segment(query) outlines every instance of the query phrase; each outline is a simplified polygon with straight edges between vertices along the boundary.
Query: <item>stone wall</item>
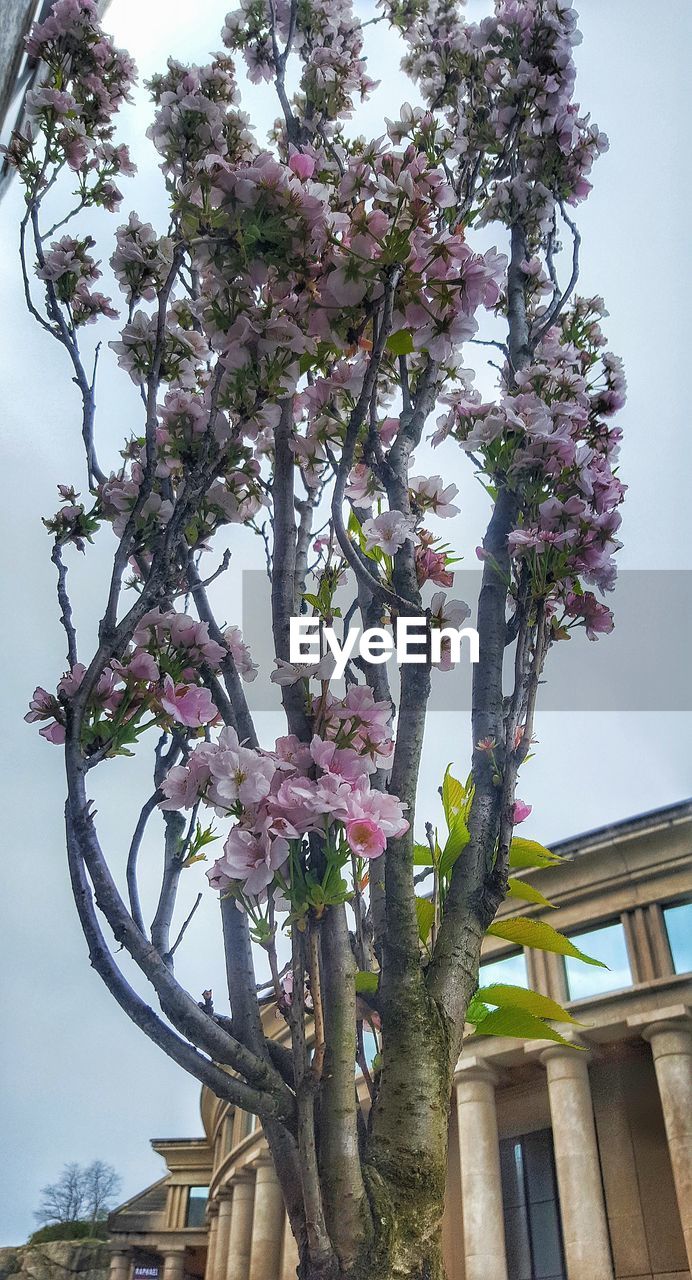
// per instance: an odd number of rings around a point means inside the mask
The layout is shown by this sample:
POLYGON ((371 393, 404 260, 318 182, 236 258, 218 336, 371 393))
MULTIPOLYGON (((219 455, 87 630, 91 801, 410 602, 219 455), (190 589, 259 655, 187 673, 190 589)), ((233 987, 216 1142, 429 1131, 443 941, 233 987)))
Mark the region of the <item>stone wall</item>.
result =
POLYGON ((109 1267, 109 1250, 106 1242, 89 1240, 57 1241, 14 1248, 0 1248, 0 1280, 107 1280, 109 1267))

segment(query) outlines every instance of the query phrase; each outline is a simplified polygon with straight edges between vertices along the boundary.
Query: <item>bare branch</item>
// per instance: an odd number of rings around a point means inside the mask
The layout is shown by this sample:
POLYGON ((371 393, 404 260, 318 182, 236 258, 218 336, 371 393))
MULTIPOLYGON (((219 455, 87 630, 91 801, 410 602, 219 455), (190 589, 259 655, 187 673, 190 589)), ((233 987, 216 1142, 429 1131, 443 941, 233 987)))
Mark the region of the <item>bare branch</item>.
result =
POLYGON ((67 658, 70 668, 74 667, 77 662, 77 646, 76 633, 72 619, 72 609, 66 586, 67 574, 67 568, 62 559, 62 548, 60 543, 56 540, 51 554, 51 558, 57 570, 58 577, 57 590, 58 600, 61 611, 61 622, 67 638, 67 658))
POLYGON ((541 318, 539 326, 531 334, 531 340, 533 347, 537 346, 559 317, 576 286, 579 275, 579 254, 581 242, 581 235, 575 223, 566 213, 563 202, 560 202, 560 209, 564 220, 572 233, 573 241, 572 268, 569 283, 563 292, 553 300, 546 313, 541 318))

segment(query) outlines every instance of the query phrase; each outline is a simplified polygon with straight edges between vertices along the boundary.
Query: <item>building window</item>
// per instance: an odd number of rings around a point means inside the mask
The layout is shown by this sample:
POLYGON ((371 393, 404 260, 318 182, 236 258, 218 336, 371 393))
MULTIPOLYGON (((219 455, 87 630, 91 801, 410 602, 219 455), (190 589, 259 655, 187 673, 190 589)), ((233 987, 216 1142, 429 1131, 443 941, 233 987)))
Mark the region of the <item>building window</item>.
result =
POLYGON ((494 984, 507 984, 526 988, 529 986, 525 953, 522 951, 494 960, 485 961, 481 963, 479 976, 479 986, 484 987, 494 984))
POLYGON ((692 902, 685 902, 665 907, 663 913, 673 961, 674 973, 680 974, 692 971, 692 902))
POLYGON ((190 1186, 188 1190, 188 1196, 185 1223, 185 1227, 199 1228, 204 1225, 206 1205, 208 1198, 208 1186, 190 1186))
POLYGON ((547 1129, 500 1141, 500 1155, 508 1276, 508 1280, 566 1280, 553 1154, 552 1131, 547 1129))
POLYGON ((257 1127, 258 1123, 257 1117, 253 1114, 245 1111, 239 1111, 240 1118, 238 1142, 241 1142, 252 1134, 257 1127))
POLYGON ((579 1000, 632 986, 632 978, 623 926, 621 920, 572 937, 576 946, 588 956, 603 961, 607 968, 590 965, 571 957, 565 957, 565 967, 570 1000, 579 1000))
POLYGON ((229 1155, 234 1146, 233 1138, 233 1123, 234 1113, 232 1112, 225 1118, 223 1127, 224 1145, 224 1155, 229 1155))

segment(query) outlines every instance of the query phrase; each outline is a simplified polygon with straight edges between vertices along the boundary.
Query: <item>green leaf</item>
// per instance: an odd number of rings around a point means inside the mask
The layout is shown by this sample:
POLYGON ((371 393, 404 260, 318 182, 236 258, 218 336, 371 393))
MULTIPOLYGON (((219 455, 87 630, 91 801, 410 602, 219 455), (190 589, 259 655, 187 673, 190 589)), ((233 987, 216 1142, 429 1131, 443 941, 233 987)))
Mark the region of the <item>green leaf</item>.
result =
POLYGON ((513 1037, 528 1040, 542 1040, 547 1039, 571 1047, 575 1047, 550 1025, 525 1010, 505 1008, 496 1008, 476 1023, 476 1036, 489 1035, 513 1037))
POLYGON ((362 528, 360 522, 352 508, 349 514, 347 529, 349 534, 356 538, 361 550, 364 550, 365 544, 365 538, 362 532, 362 528))
POLYGON ((483 1003, 477 993, 472 996, 467 1008, 466 1019, 467 1023, 478 1024, 490 1011, 489 1007, 483 1003))
POLYGON ((545 922, 522 917, 498 921, 488 928, 487 933, 522 946, 553 952, 579 959, 591 965, 608 968, 605 963, 583 953, 564 935, 545 922))
POLYGON ((492 984, 478 990, 473 998, 497 1007, 521 1009, 537 1017, 579 1025, 575 1019, 555 1001, 544 995, 529 989, 509 984, 492 984))
POLYGON ((413 861, 415 866, 433 866, 435 861, 432 851, 427 843, 415 843, 413 847, 413 861))
POLYGON ((516 878, 510 877, 508 881, 508 897, 519 899, 542 906, 549 908, 554 909, 554 905, 532 885, 522 880, 516 878))
POLYGON ((443 807, 448 826, 451 827, 454 816, 460 811, 465 797, 465 790, 461 782, 450 774, 451 764, 446 768, 441 790, 443 807))
POLYGON ((448 837, 444 847, 440 861, 440 875, 445 877, 449 875, 457 859, 470 840, 470 836, 464 815, 460 813, 453 817, 448 837))
POLYGON ((355 989, 358 994, 375 994, 379 986, 379 974, 368 971, 357 971, 355 977, 355 989))
POLYGON ((386 345, 389 352, 396 356, 406 355, 413 352, 414 348, 411 331, 408 329, 401 329, 391 334, 388 339, 386 345))
POLYGON ((416 896, 415 902, 417 919, 418 923, 419 937, 424 944, 427 944, 432 928, 435 916, 435 909, 432 900, 416 896))
POLYGON ((523 869, 547 866, 559 863, 562 859, 557 855, 537 842, 519 837, 515 837, 511 842, 509 854, 509 865, 515 869, 523 869))

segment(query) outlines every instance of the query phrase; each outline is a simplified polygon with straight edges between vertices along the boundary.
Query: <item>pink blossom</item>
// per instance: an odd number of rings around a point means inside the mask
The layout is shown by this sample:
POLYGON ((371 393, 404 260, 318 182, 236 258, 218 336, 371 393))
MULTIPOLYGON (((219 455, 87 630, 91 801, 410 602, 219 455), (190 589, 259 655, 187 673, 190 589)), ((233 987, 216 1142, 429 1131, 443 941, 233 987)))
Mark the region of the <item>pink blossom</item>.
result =
POLYGON ((302 180, 311 178, 315 169, 315 160, 307 154, 298 152, 294 152, 289 158, 289 166, 291 170, 296 176, 302 180))
POLYGON ((58 692, 69 698, 74 696, 82 682, 86 673, 86 667, 81 663, 76 663, 67 674, 62 677, 58 684, 58 692))
POLYGON ((212 802, 227 808, 238 803, 245 807, 252 806, 268 795, 275 771, 275 765, 271 757, 262 755, 251 749, 240 746, 234 730, 226 728, 221 735, 220 748, 210 758, 211 785, 209 795, 212 802))
POLYGON ((244 681, 249 682, 255 681, 259 668, 253 661, 249 647, 245 644, 240 628, 236 626, 229 626, 223 633, 223 638, 232 657, 238 673, 244 681))
POLYGON ((375 767, 371 760, 362 757, 354 748, 338 748, 335 742, 322 740, 319 736, 315 735, 312 740, 310 748, 312 759, 323 771, 337 775, 346 780, 354 782, 364 774, 373 772, 375 767))
POLYGON ((514 825, 517 825, 525 820, 529 816, 532 811, 532 806, 520 800, 514 802, 513 813, 513 821, 514 825))
POLYGON ((300 664, 292 664, 283 659, 275 658, 276 669, 270 676, 271 681, 281 686, 291 686, 304 679, 327 680, 331 677, 334 667, 334 660, 331 654, 327 654, 319 663, 313 664, 304 663, 300 664))
POLYGON ((296 735, 292 734, 276 739, 275 750, 277 768, 294 769, 302 774, 311 767, 312 757, 309 745, 302 742, 296 735))
POLYGON ((39 730, 39 734, 52 744, 57 745, 62 745, 65 741, 66 735, 66 731, 64 726, 58 722, 54 722, 45 726, 39 730))
POLYGON ((178 723, 190 727, 197 728, 212 722, 218 714, 210 693, 206 688, 188 684, 176 684, 168 674, 164 679, 163 692, 160 698, 162 709, 178 723))
POLYGON ((409 822, 402 816, 406 805, 395 796, 387 792, 366 789, 367 785, 360 784, 352 793, 347 804, 348 820, 353 821, 364 819, 372 821, 382 832, 386 839, 401 837, 409 828, 409 822))
POLYGON ((364 818, 356 818, 346 823, 346 836, 352 852, 357 856, 367 858, 375 858, 381 855, 386 847, 386 838, 383 831, 372 819, 364 818))
POLYGON ((442 518, 451 517, 458 514, 460 509, 451 501, 458 493, 458 487, 453 483, 445 486, 440 475, 428 477, 418 476, 409 478, 409 488, 414 496, 417 506, 423 511, 430 511, 442 518))
POLYGON ((156 682, 160 677, 158 665, 152 656, 144 650, 136 650, 131 659, 125 671, 137 680, 143 680, 151 682, 156 682))
POLYGON ((250 895, 257 895, 270 884, 276 871, 286 862, 289 850, 287 841, 281 837, 273 839, 259 837, 251 831, 236 827, 231 830, 224 846, 224 854, 207 874, 211 881, 220 873, 228 879, 242 882, 244 891, 250 895))
POLYGON ((396 510, 390 510, 364 522, 362 528, 368 550, 379 549, 390 555, 396 554, 406 542, 413 540, 413 520, 396 510))
POLYGON ((176 810, 193 807, 199 798, 199 781, 194 771, 184 766, 174 766, 169 771, 161 784, 161 790, 165 798, 160 804, 160 808, 164 810, 176 810))
POLYGON ((35 689, 29 705, 29 710, 23 719, 28 723, 34 723, 54 716, 59 707, 57 699, 42 687, 38 686, 35 689))

